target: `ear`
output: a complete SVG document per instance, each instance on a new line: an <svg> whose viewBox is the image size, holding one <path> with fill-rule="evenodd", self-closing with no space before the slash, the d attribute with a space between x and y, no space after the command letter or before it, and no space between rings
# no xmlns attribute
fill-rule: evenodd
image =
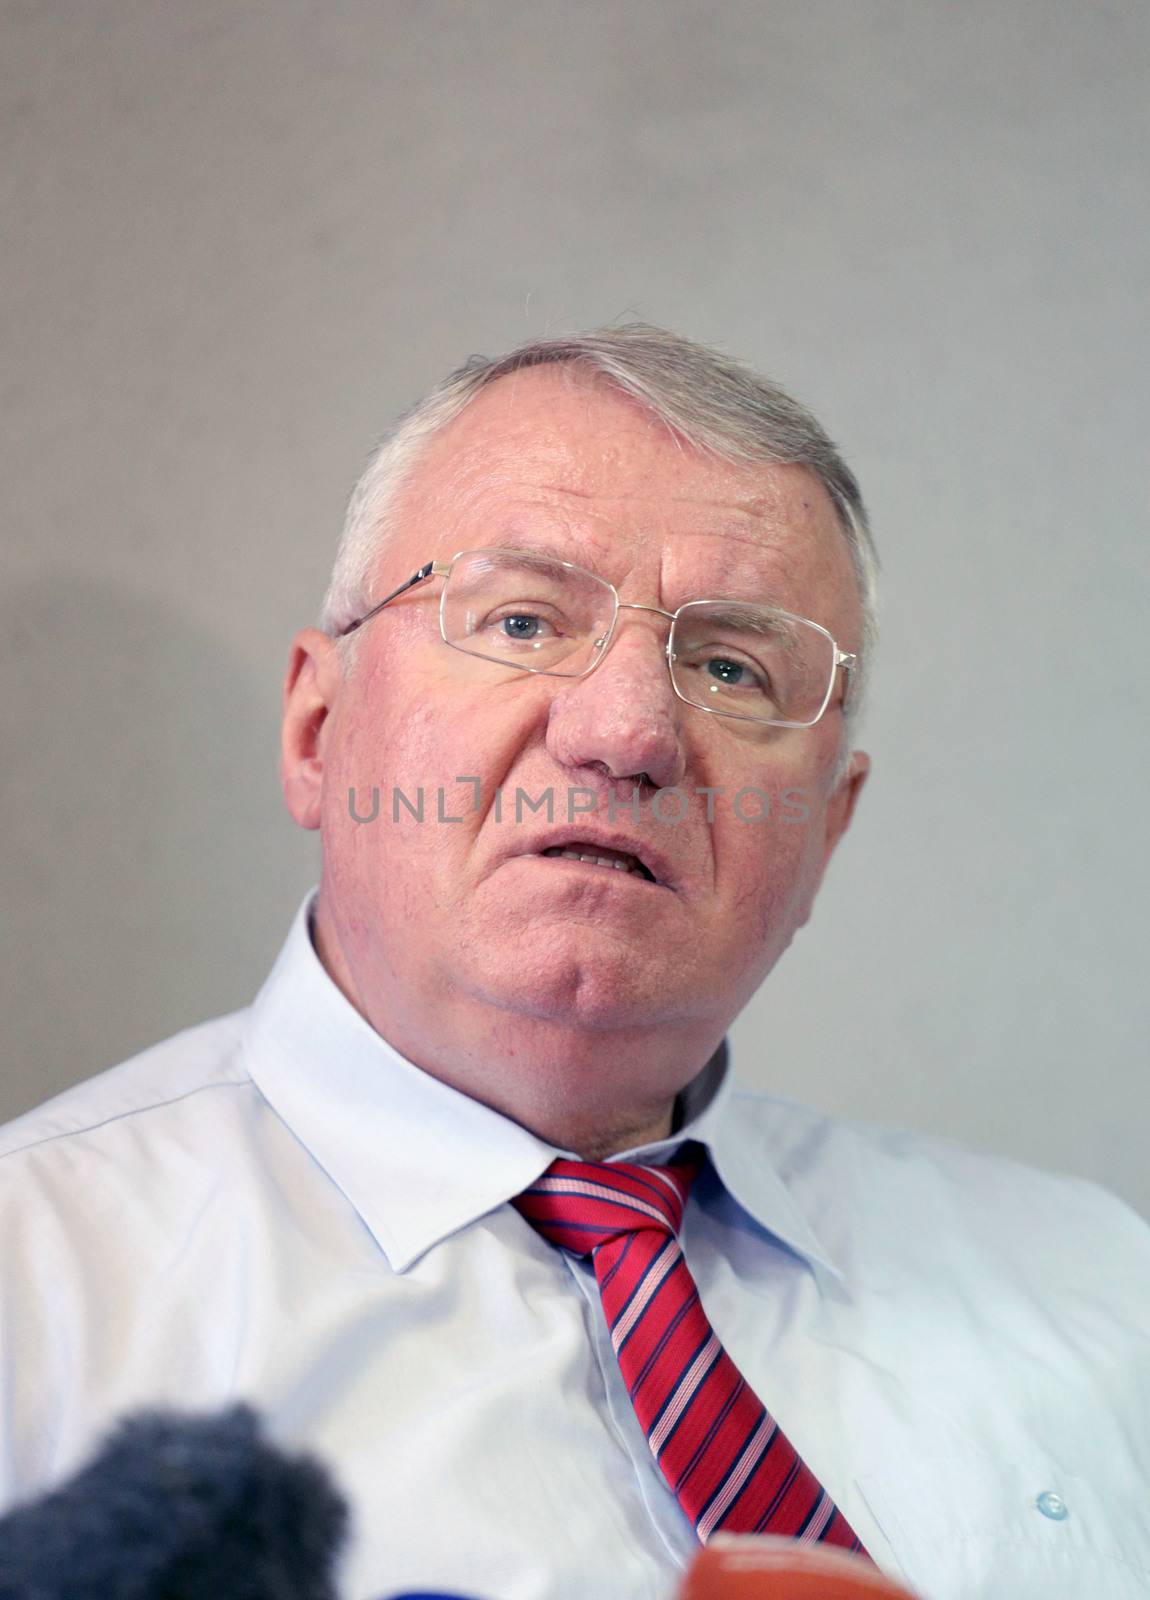
<svg viewBox="0 0 1150 1600"><path fill-rule="evenodd" d="M803 927L810 918L815 898L834 850L850 822L860 793L870 768L870 758L865 752L856 751L851 754L848 766L827 800L824 816L824 832L821 849L821 859L807 895L804 912L798 925Z"/></svg>
<svg viewBox="0 0 1150 1600"><path fill-rule="evenodd" d="M293 639L284 682L281 739L280 775L285 802L293 819L304 829L317 829L320 825L324 767L324 737L330 711L334 708L342 680L342 668L335 641L315 628L302 629Z"/></svg>
<svg viewBox="0 0 1150 1600"><path fill-rule="evenodd" d="M838 842L848 827L864 783L870 769L870 759L868 754L862 751L853 751L847 769L840 779L827 804L823 857L821 866L820 879Z"/></svg>

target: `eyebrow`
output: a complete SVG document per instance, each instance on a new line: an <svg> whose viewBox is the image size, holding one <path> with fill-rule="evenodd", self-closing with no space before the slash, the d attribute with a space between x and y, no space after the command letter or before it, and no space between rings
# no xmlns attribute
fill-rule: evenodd
<svg viewBox="0 0 1150 1600"><path fill-rule="evenodd" d="M710 602L716 609L708 614L708 621L757 633L769 638L780 640L790 651L796 647L794 631L785 620L766 604L714 601ZM705 600L705 596L698 597Z"/></svg>
<svg viewBox="0 0 1150 1600"><path fill-rule="evenodd" d="M741 601L699 594L692 597L695 601L704 601L718 608L708 618L716 624L746 629L769 638L781 640L790 651L795 647L794 630L776 614L786 609L769 601ZM537 542L527 543L524 536L509 531L497 546L481 547L492 551L514 553L526 568L540 573L557 563L576 566L605 582L611 582L580 561L570 562L564 557L540 548Z"/></svg>
<svg viewBox="0 0 1150 1600"><path fill-rule="evenodd" d="M537 545L520 543L515 536L510 536L506 541L497 546L479 547L493 553L491 562L492 566L498 565L497 557L500 552L513 553L517 558L517 563L535 571L542 571L557 564L575 565L590 573L591 568L583 566L582 562L567 562L566 558L539 548Z"/></svg>

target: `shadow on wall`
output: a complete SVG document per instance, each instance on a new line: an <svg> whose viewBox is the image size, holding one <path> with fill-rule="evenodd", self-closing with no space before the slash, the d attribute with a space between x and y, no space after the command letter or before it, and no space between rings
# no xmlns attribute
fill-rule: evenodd
<svg viewBox="0 0 1150 1600"><path fill-rule="evenodd" d="M188 613L88 574L61 573L56 581L43 578L0 601L0 668L6 692L0 719L5 757L0 773L0 875L5 916L0 955L0 1012L5 1016L0 1059L0 1122L185 1025L248 1003L273 960L294 908L319 869L313 836L303 837L284 812L277 778L279 666L258 682L233 650Z"/></svg>

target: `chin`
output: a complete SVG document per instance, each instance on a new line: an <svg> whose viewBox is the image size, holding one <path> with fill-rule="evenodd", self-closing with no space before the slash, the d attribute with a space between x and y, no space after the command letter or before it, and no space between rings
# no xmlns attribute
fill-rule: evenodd
<svg viewBox="0 0 1150 1600"><path fill-rule="evenodd" d="M571 950L571 939L548 940L545 946L534 950L520 946L517 956L479 962L463 980L475 998L504 1010L558 1025L595 1031L648 1029L687 1020L707 1008L701 1003L707 991L661 960L651 959L652 952L637 952L613 943L594 948L599 942L580 929L577 950Z"/></svg>

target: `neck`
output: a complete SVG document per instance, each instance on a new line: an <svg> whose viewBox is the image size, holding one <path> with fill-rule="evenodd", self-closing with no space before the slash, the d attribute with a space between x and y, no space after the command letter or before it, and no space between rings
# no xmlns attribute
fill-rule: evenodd
<svg viewBox="0 0 1150 1600"><path fill-rule="evenodd" d="M521 1125L546 1142L587 1161L597 1161L666 1138L672 1131L677 1094L703 1069L718 1046L725 1029L683 1027L593 1029L442 995L433 1003L412 1003L406 994L365 995L355 979L320 899L311 933L321 964L349 1002L394 1049L423 1071Z"/></svg>

